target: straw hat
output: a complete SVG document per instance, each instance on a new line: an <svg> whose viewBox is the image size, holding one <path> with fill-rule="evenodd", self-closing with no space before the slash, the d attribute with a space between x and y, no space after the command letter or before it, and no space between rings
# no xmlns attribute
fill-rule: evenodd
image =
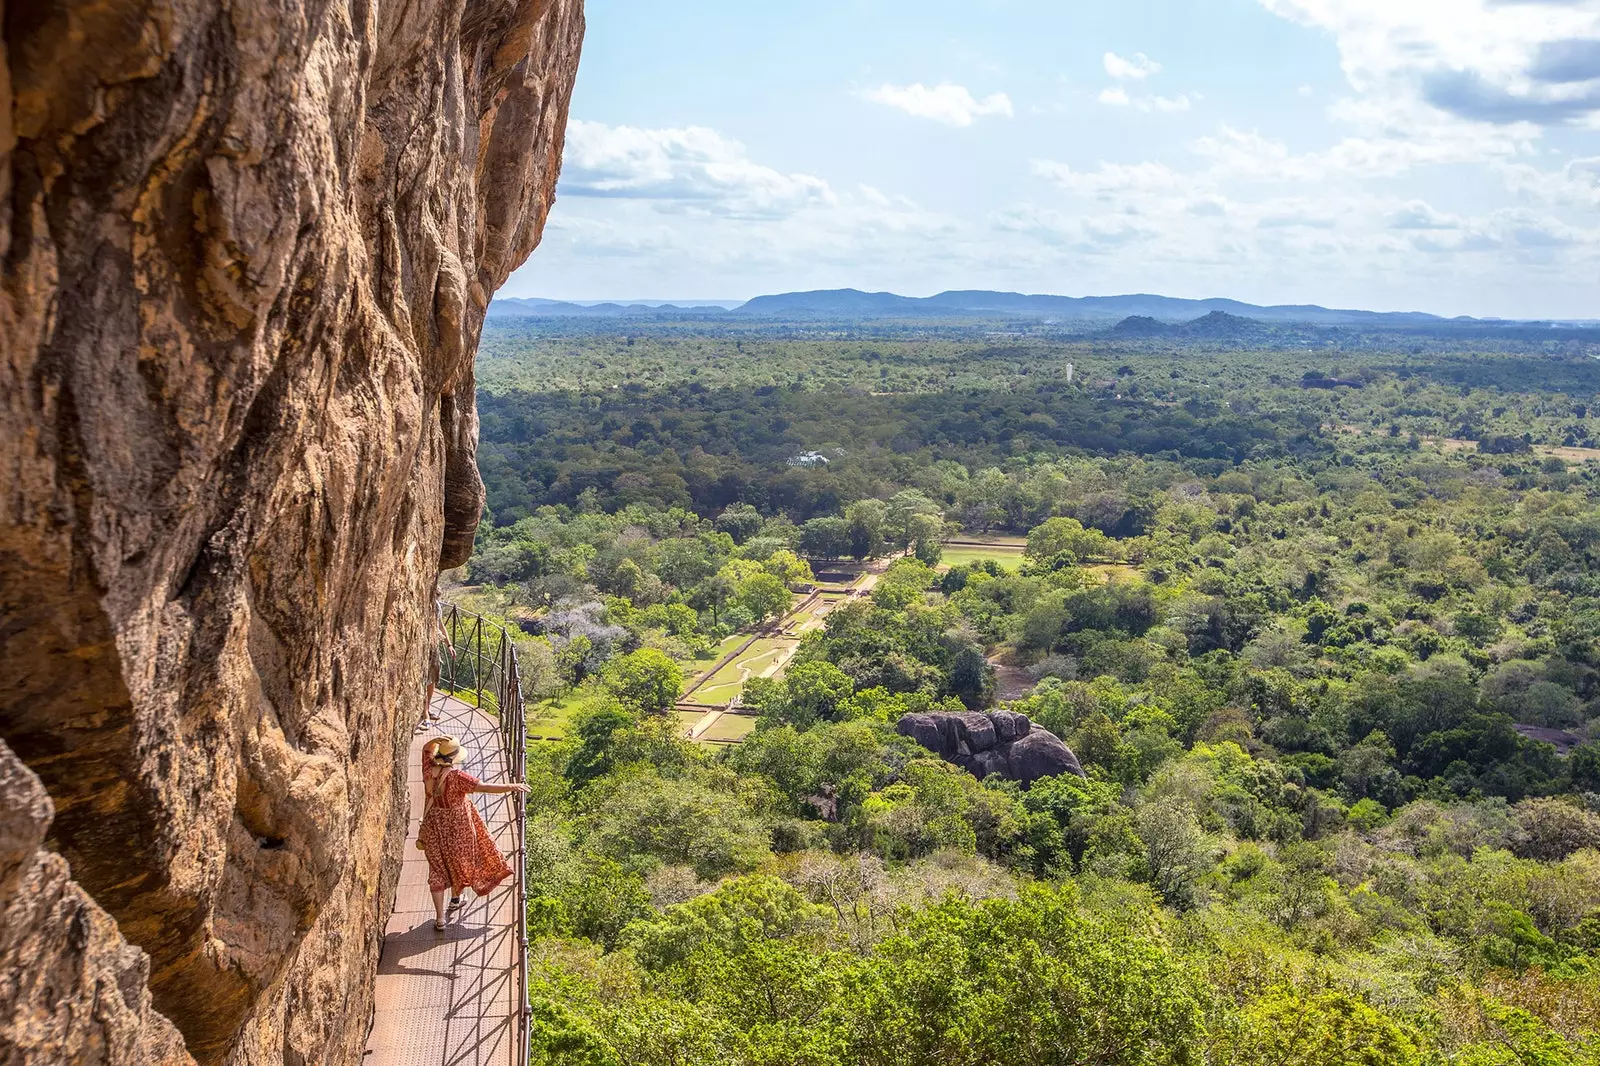
<svg viewBox="0 0 1600 1066"><path fill-rule="evenodd" d="M433 757L436 761L447 762L454 762L462 749L458 741L453 735L443 735L428 742L433 745Z"/></svg>

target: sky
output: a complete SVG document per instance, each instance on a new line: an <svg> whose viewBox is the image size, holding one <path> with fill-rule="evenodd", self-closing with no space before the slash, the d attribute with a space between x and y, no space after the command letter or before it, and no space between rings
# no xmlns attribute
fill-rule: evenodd
<svg viewBox="0 0 1600 1066"><path fill-rule="evenodd" d="M1130 293L1521 318L1600 318L1600 0L811 0L806 4L743 0L592 0L558 192L542 245L501 294L566 299L740 299L771 292L848 287L922 296L949 289L993 289L1078 296Z"/></svg>

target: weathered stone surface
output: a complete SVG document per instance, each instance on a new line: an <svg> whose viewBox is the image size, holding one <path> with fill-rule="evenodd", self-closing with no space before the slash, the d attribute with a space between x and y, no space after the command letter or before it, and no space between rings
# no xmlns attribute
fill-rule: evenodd
<svg viewBox="0 0 1600 1066"><path fill-rule="evenodd" d="M1003 777L1007 776L1009 769L1009 763L1005 752L999 748L980 752L971 758L971 765L967 768L976 776L981 779L992 774L998 774Z"/></svg>
<svg viewBox="0 0 1600 1066"><path fill-rule="evenodd" d="M897 732L916 741L921 746L981 778L995 773L1028 785L1041 778L1063 773L1085 776L1078 761L1067 745L1052 733L1034 725L1026 715L1003 710L986 713L916 713L904 715L896 722Z"/></svg>
<svg viewBox="0 0 1600 1066"><path fill-rule="evenodd" d="M1007 752L1008 776L1026 786L1042 778L1067 773L1083 776L1083 772L1076 757L1064 742L1047 730L1036 728L1010 745Z"/></svg>
<svg viewBox="0 0 1600 1066"><path fill-rule="evenodd" d="M113 920L72 882L66 862L42 846L53 808L39 779L0 740L0 789L9 801L0 810L0 958L29 960L26 966L8 967L0 981L0 1063L70 1063L92 1066L138 1063L153 1066L186 1066L192 1062L175 1027L150 1007L147 955L123 941Z"/></svg>
<svg viewBox="0 0 1600 1066"><path fill-rule="evenodd" d="M921 746L933 750L940 750L942 746L942 735L935 717L929 714L914 713L904 715L898 720L896 728L901 735L909 736Z"/></svg>
<svg viewBox="0 0 1600 1066"><path fill-rule="evenodd" d="M996 742L996 733L995 726L987 715L977 712L968 712L952 716L957 735L973 754L986 751L994 747Z"/></svg>
<svg viewBox="0 0 1600 1066"><path fill-rule="evenodd" d="M989 717L994 725L998 742L1003 743L1015 740L1027 734L1031 728L1031 721L1027 716L1017 712L999 710L990 713Z"/></svg>
<svg viewBox="0 0 1600 1066"><path fill-rule="evenodd" d="M0 61L0 672L0 736L41 781L56 810L43 857L12 858L0 974L50 967L52 994L29 1006L30 1046L135 1049L116 1061L165 1061L169 1018L199 1062L354 1064L362 1055L378 941L400 861L405 812L401 764L420 705L424 631L437 568L464 560L481 503L471 365L488 296L537 244L552 198L583 21L581 0L231 0L77 0L13 3L4 12ZM66 905L92 916L73 925L82 957L60 965L52 941L11 935L10 907ZM0 810L26 801L10 776L0 783ZM104 974L112 974L125 1010L109 1010ZM75 1061L38 1050L15 1061ZM104 1016L102 1036L75 1029Z"/></svg>

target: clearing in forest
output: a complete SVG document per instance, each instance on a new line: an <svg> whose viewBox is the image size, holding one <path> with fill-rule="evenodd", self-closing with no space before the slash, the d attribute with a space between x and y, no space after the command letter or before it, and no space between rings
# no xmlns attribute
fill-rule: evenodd
<svg viewBox="0 0 1600 1066"><path fill-rule="evenodd" d="M992 560L1005 570L1016 570L1021 567L1027 542L1026 537L986 534L955 537L943 542L940 563L941 570L964 565L968 566Z"/></svg>

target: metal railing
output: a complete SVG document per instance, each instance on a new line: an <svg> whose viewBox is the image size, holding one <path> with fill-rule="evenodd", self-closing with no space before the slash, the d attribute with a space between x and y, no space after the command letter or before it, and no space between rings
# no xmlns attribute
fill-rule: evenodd
<svg viewBox="0 0 1600 1066"><path fill-rule="evenodd" d="M434 635L442 645L438 689L479 708L495 718L508 780L521 783L526 777L526 713L515 648L506 627L442 600L437 604L443 633ZM521 1066L529 1059L529 1025L530 1015L527 916L526 827L526 801L523 793L513 793L515 856L512 863L518 927L514 937L519 1004L516 1031L517 1063Z"/></svg>

